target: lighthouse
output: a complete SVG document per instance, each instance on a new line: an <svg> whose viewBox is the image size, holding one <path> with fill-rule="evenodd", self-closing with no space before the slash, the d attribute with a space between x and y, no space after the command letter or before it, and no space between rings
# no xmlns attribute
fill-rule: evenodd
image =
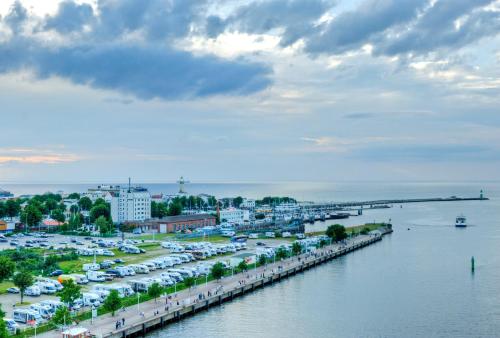
<svg viewBox="0 0 500 338"><path fill-rule="evenodd" d="M481 200L484 199L484 194L482 189L481 188L480 194L480 198Z"/></svg>

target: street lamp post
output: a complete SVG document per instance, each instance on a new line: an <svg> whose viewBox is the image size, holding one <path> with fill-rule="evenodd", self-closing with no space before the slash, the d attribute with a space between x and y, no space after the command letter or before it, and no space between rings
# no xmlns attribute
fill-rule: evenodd
<svg viewBox="0 0 500 338"><path fill-rule="evenodd" d="M139 314L140 312L140 294L141 293L137 292L137 310Z"/></svg>

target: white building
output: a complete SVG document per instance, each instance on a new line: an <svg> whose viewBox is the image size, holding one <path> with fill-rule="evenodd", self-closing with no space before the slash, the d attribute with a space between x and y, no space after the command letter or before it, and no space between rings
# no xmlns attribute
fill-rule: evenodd
<svg viewBox="0 0 500 338"><path fill-rule="evenodd" d="M298 211L299 211L300 207L298 204L294 203L281 203L275 207L275 212L278 213L294 213Z"/></svg>
<svg viewBox="0 0 500 338"><path fill-rule="evenodd" d="M105 200L106 202L110 203L111 201L111 194L120 192L120 186L104 185L100 185L96 188L89 188L87 192L82 194L82 198L84 196L89 198L93 203L98 199L100 198Z"/></svg>
<svg viewBox="0 0 500 338"><path fill-rule="evenodd" d="M222 223L224 220L228 223L235 225L241 225L249 221L250 215L249 210L238 209L234 208L229 208L220 211L220 219Z"/></svg>
<svg viewBox="0 0 500 338"><path fill-rule="evenodd" d="M127 187L125 188L119 188L118 192L111 192L111 216L114 223L121 223L129 221L143 221L151 218L151 196L147 189L140 187Z"/></svg>
<svg viewBox="0 0 500 338"><path fill-rule="evenodd" d="M256 207L256 203L255 200L251 199L244 199L242 203L240 204L240 208L249 209L254 209Z"/></svg>

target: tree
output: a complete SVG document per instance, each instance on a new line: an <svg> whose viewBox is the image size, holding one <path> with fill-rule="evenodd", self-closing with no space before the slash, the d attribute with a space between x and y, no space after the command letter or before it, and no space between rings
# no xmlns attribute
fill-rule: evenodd
<svg viewBox="0 0 500 338"><path fill-rule="evenodd" d="M96 221L95 224L96 226L99 230L101 234L104 234L109 232L109 225L107 220L104 216L100 216Z"/></svg>
<svg viewBox="0 0 500 338"><path fill-rule="evenodd" d="M217 262L212 266L211 273L214 279L220 280L224 274L225 268L223 264L221 262Z"/></svg>
<svg viewBox="0 0 500 338"><path fill-rule="evenodd" d="M287 251L283 248L278 248L278 250L276 252L276 258L279 259L279 260L284 259L288 256Z"/></svg>
<svg viewBox="0 0 500 338"><path fill-rule="evenodd" d="M0 219L5 218L3 217L7 216L7 212L6 210L5 203L1 201L0 202Z"/></svg>
<svg viewBox="0 0 500 338"><path fill-rule="evenodd" d="M21 271L14 275L13 280L14 285L19 288L20 292L21 302L22 303L24 298L24 294L27 288L31 286L34 282L33 276L30 272L26 271Z"/></svg>
<svg viewBox="0 0 500 338"><path fill-rule="evenodd" d="M10 278L13 274L15 270L15 263L8 257L4 256L0 256L0 282L2 282L6 279Z"/></svg>
<svg viewBox="0 0 500 338"><path fill-rule="evenodd" d="M67 306L60 306L56 311L54 315L51 320L54 324L59 325L65 325L71 321L71 315Z"/></svg>
<svg viewBox="0 0 500 338"><path fill-rule="evenodd" d="M90 210L90 216L91 222L95 222L100 216L104 216L107 220L110 220L110 212L109 208L107 204L98 204L93 206Z"/></svg>
<svg viewBox="0 0 500 338"><path fill-rule="evenodd" d="M64 223L66 218L65 217L64 213L59 209L57 209L52 212L52 218L57 221L63 223Z"/></svg>
<svg viewBox="0 0 500 338"><path fill-rule="evenodd" d="M11 218L15 217L19 215L21 209L19 204L16 200L10 199L5 202L6 216L10 217Z"/></svg>
<svg viewBox="0 0 500 338"><path fill-rule="evenodd" d="M168 216L176 216L181 214L183 209L181 202L172 202L169 207L168 212Z"/></svg>
<svg viewBox="0 0 500 338"><path fill-rule="evenodd" d="M82 197L78 202L78 204L81 209L81 210L88 211L92 208L92 202L89 197L84 196L86 197Z"/></svg>
<svg viewBox="0 0 500 338"><path fill-rule="evenodd" d="M45 201L45 206L46 210L50 213L50 211L51 211L57 208L57 201L51 198L50 198Z"/></svg>
<svg viewBox="0 0 500 338"><path fill-rule="evenodd" d="M247 271L248 269L248 265L246 261L244 260L243 260L237 265L239 266L237 266L240 271Z"/></svg>
<svg viewBox="0 0 500 338"><path fill-rule="evenodd" d="M259 262L258 260L259 265L265 265L267 261L267 259L266 255L263 254L259 256Z"/></svg>
<svg viewBox="0 0 500 338"><path fill-rule="evenodd" d="M183 282L186 287L187 287L190 291L193 286L194 286L195 282L195 278L193 277L187 277L185 278L184 278Z"/></svg>
<svg viewBox="0 0 500 338"><path fill-rule="evenodd" d="M347 236L344 226L337 224L329 225L325 233L326 235L332 239L332 241L340 241L348 237Z"/></svg>
<svg viewBox="0 0 500 338"><path fill-rule="evenodd" d="M79 210L79 206L75 204L73 205L71 205L69 209L69 211L73 214L77 213Z"/></svg>
<svg viewBox="0 0 500 338"><path fill-rule="evenodd" d="M243 198L240 196L237 197L233 199L233 203L234 207L239 208L242 202L243 202Z"/></svg>
<svg viewBox="0 0 500 338"><path fill-rule="evenodd" d="M79 200L80 198L80 194L75 192L73 193L72 193L68 195L68 199Z"/></svg>
<svg viewBox="0 0 500 338"><path fill-rule="evenodd" d="M302 247L300 243L296 242L294 242L292 246L292 251L294 255L300 255L298 254L302 253Z"/></svg>
<svg viewBox="0 0 500 338"><path fill-rule="evenodd" d="M109 294L104 301L103 306L105 310L110 311L112 312L112 316L114 316L116 311L122 307L122 300L117 290L111 290Z"/></svg>
<svg viewBox="0 0 500 338"><path fill-rule="evenodd" d="M363 235L366 235L367 234L371 231L369 227L365 227L359 232Z"/></svg>
<svg viewBox="0 0 500 338"><path fill-rule="evenodd" d="M0 338L6 338L10 337L10 334L7 328L6 322L4 321L5 313L1 308L1 303L0 306Z"/></svg>
<svg viewBox="0 0 500 338"><path fill-rule="evenodd" d="M157 299L161 294L163 290L159 283L155 282L148 288L148 295L153 298L155 299L155 304L157 301Z"/></svg>
<svg viewBox="0 0 500 338"><path fill-rule="evenodd" d="M78 213L79 214L74 214L70 217L69 222L69 228L70 230L74 230L80 228L83 223L83 217L82 215Z"/></svg>
<svg viewBox="0 0 500 338"><path fill-rule="evenodd" d="M43 217L42 213L39 209L35 204L31 204L27 206L26 206L21 216L21 220L27 223L26 225L30 227L36 226L37 225L41 222Z"/></svg>
<svg viewBox="0 0 500 338"><path fill-rule="evenodd" d="M61 302L65 303L66 304L71 308L72 308L75 301L81 297L81 286L77 285L72 279L68 279L68 280L63 281L62 286L63 284L63 289L61 290L59 294Z"/></svg>

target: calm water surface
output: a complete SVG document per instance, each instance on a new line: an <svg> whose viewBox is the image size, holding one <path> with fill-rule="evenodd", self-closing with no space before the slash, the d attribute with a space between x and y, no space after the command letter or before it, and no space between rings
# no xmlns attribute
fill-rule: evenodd
<svg viewBox="0 0 500 338"><path fill-rule="evenodd" d="M342 337L500 337L500 185L496 183L386 183L335 184L301 183L273 185L220 185L192 186L198 192L213 192L220 196L244 195L254 197L269 195L288 195L307 200L363 200L377 198L402 198L460 196L476 196L483 187L491 201L410 204L389 209L369 211L361 217L354 217L344 222L345 225L392 219L395 232L379 243L224 305L199 314L154 333L150 337ZM455 217L463 212L471 225L465 229L456 229L453 225ZM470 270L471 255L476 257L476 270L473 275ZM323 229L328 223L317 223L311 230ZM155 185L152 189L164 189L166 185ZM176 185L168 185L174 192Z"/></svg>

